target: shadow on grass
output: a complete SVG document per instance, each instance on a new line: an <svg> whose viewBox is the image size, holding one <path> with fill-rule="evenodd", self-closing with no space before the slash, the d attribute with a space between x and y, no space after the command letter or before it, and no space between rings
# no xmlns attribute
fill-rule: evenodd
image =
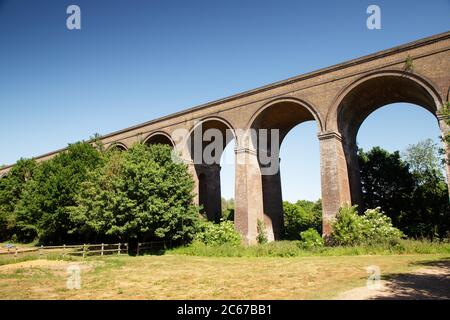
<svg viewBox="0 0 450 320"><path fill-rule="evenodd" d="M443 259L432 261L426 261L411 263L415 266L422 266L427 269L422 270L418 270L410 274L389 274L383 277L387 282L382 294L372 298L372 300L433 300L450 299L450 258L443 258Z"/></svg>

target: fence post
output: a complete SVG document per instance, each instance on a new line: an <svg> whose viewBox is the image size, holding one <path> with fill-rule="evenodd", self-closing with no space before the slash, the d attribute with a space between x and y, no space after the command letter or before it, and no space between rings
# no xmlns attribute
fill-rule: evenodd
<svg viewBox="0 0 450 320"><path fill-rule="evenodd" d="M86 254L86 244L84 244L83 247L83 258L85 258Z"/></svg>
<svg viewBox="0 0 450 320"><path fill-rule="evenodd" d="M65 256L65 252L66 246L67 245L63 244L63 252L62 257L64 260Z"/></svg>
<svg viewBox="0 0 450 320"><path fill-rule="evenodd" d="M140 243L138 241L137 246L137 256L139 256L140 247Z"/></svg>
<svg viewBox="0 0 450 320"><path fill-rule="evenodd" d="M43 254L43 245L40 246L39 254L39 258L41 258Z"/></svg>
<svg viewBox="0 0 450 320"><path fill-rule="evenodd" d="M14 257L16 261L18 254L18 249L19 248L15 247L15 252Z"/></svg>
<svg viewBox="0 0 450 320"><path fill-rule="evenodd" d="M102 242L101 247L101 256L105 255L104 254L104 245Z"/></svg>
<svg viewBox="0 0 450 320"><path fill-rule="evenodd" d="M118 246L118 255L120 255L121 249L121 243L119 243Z"/></svg>

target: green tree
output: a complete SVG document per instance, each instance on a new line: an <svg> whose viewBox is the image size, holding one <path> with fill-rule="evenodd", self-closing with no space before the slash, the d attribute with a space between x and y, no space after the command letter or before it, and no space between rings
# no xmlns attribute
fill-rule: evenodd
<svg viewBox="0 0 450 320"><path fill-rule="evenodd" d="M410 170L414 175L419 184L424 184L430 179L433 181L436 177L443 180L444 176L442 170L442 160L439 152L440 150L439 146L431 139L427 139L416 144L409 145L402 155L403 159L409 164Z"/></svg>
<svg viewBox="0 0 450 320"><path fill-rule="evenodd" d="M300 232L305 231L311 228L316 229L320 234L322 231L322 207L321 200L314 202L305 200L301 200L294 204L287 201L283 202L284 220L284 238L290 240L296 240L300 239Z"/></svg>
<svg viewBox="0 0 450 320"><path fill-rule="evenodd" d="M365 209L380 207L388 216L392 218L394 225L398 225L398 219L402 211L409 212L411 209L413 193L415 189L416 182L410 170L408 163L402 160L398 151L391 153L379 147L375 147L366 153L361 148L359 151L359 160L363 202Z"/></svg>
<svg viewBox="0 0 450 320"><path fill-rule="evenodd" d="M32 179L37 166L35 160L21 159L13 166L6 176L0 179L0 241L10 240L16 231L16 207L19 201L22 197L22 194L26 184Z"/></svg>
<svg viewBox="0 0 450 320"><path fill-rule="evenodd" d="M447 184L439 167L439 159L437 146L427 140L416 145L410 146L404 154L406 161L401 159L398 152L391 153L378 147L374 148L366 153L360 149L359 156L364 207L367 209L379 207L391 218L394 225L411 237L426 237L431 239L444 236L450 231L450 219Z"/></svg>
<svg viewBox="0 0 450 320"><path fill-rule="evenodd" d="M194 183L185 164L174 162L171 157L171 147L164 145L152 145L136 144L126 152L113 152L107 154L108 158L105 165L99 169L91 172L87 181L83 183L77 198L76 205L71 210L71 219L75 224L74 232L104 234L131 243L138 241L159 239L170 240L188 241L192 239L195 233L199 217L198 210L193 204L193 189Z"/></svg>
<svg viewBox="0 0 450 320"><path fill-rule="evenodd" d="M85 180L88 172L98 167L104 161L101 153L88 143L80 142L68 146L67 150L57 155L53 158L40 164L35 171L33 178L24 188L22 197L16 208L17 218L18 237L23 241L29 241L39 237L40 242L51 244L58 244L74 242L80 240L69 236L68 232L72 227L68 212L68 208L75 205L75 197L79 193L81 185Z"/></svg>

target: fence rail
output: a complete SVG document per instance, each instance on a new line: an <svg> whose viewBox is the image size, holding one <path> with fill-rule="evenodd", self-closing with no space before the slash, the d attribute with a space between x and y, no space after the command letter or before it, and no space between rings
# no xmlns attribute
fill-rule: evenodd
<svg viewBox="0 0 450 320"><path fill-rule="evenodd" d="M172 247L172 241L155 241L153 242L140 242L135 244L132 248L126 243L116 243L112 244L108 243L96 244L69 245L55 246L24 247L17 246L10 248L8 247L6 251L0 253L0 257L12 257L17 258L20 256L28 255L36 253L40 259L50 254L60 255L61 257L70 256L81 256L85 258L89 256L138 255L149 253L158 253Z"/></svg>

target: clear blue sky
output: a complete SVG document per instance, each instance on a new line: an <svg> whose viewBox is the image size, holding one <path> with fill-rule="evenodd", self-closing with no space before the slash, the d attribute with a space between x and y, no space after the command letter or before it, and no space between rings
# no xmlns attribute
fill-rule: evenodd
<svg viewBox="0 0 450 320"><path fill-rule="evenodd" d="M248 0L244 1L218 0L189 1L41 0L0 0L0 163L9 164L22 157L31 157L63 147L68 143L88 138L96 132L104 134L226 96L445 31L450 29L450 0L422 1L278 1ZM376 144L391 150L404 149L407 145L428 137L436 139L439 132L433 117L417 107L397 105L382 109L372 114L364 124L358 137L359 144L367 149ZM314 199L320 196L319 156L315 125L307 123L294 128L282 147L283 194L288 201L303 198ZM80 5L82 13L82 31L66 30L66 7L71 4ZM380 5L382 12L382 30L367 30L366 25L366 8L371 4ZM232 170L226 166L223 170L223 196L233 197Z"/></svg>

